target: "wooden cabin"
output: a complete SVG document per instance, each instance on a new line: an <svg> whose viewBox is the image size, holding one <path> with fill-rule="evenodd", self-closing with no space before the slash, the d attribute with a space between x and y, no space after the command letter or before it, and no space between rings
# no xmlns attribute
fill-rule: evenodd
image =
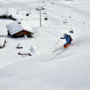
<svg viewBox="0 0 90 90"><path fill-rule="evenodd" d="M22 24L23 23L12 22L14 23L11 23L7 25L6 26L8 32L8 36L10 36L14 38L22 37L26 36L29 37L33 37L33 30L31 28L27 26Z"/></svg>
<svg viewBox="0 0 90 90"><path fill-rule="evenodd" d="M8 19L16 21L16 17L15 19L12 15L0 15L0 19Z"/></svg>

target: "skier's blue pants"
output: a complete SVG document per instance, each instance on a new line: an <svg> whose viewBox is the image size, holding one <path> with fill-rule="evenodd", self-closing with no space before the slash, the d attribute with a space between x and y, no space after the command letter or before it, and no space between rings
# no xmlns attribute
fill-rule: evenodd
<svg viewBox="0 0 90 90"><path fill-rule="evenodd" d="M67 44L71 44L71 41L69 40L67 40L65 44L66 47Z"/></svg>

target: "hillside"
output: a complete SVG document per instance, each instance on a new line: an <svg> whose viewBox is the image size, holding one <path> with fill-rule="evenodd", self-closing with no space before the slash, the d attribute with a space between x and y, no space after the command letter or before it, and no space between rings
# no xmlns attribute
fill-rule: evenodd
<svg viewBox="0 0 90 90"><path fill-rule="evenodd" d="M6 19L0 19L0 35L3 35L7 42L5 48L1 49L0 50L0 90L52 90L89 90L90 88L90 71L89 73L90 67L90 46L90 24L89 20L90 16L90 1L88 0L85 1L81 0L73 0L69 1L61 0L55 1L57 0L49 0L51 1L46 0L45 2L38 0L7 0L0 0L1 4L0 5L0 15L5 14L12 15L20 21L22 18L22 23L23 23L27 26L29 24L34 31L34 38L11 38L7 36L7 32L6 25L14 21ZM64 45L65 41L60 39L61 35L62 37L64 33L68 33L70 34L69 32L72 28L74 32L75 33L71 34L73 41L71 45L71 46L67 48L63 48L63 43ZM18 55L18 52L23 52L27 53L30 52L30 49L32 46L36 48L36 52L31 56L24 56ZM45 9L46 10L42 10L42 27L40 27L39 13L40 12L35 9L37 8L42 6L42 4ZM16 49L16 47L19 42L24 48L20 50L21 49ZM68 23L63 24L64 20L68 21L66 22ZM30 16L26 16L27 13L30 13ZM59 42L56 46L56 44L60 38ZM53 50L58 50L54 53ZM49 18L46 21L45 18Z"/></svg>

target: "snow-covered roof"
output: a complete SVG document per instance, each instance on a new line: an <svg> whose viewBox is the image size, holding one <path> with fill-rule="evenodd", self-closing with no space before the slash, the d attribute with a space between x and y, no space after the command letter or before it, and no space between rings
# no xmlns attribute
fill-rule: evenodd
<svg viewBox="0 0 90 90"><path fill-rule="evenodd" d="M25 23L19 24L17 23L19 22L15 22L11 23L7 25L6 26L7 29L10 33L12 35L19 32L23 30L25 30L29 32L32 32L33 34L33 31L30 26L26 25Z"/></svg>
<svg viewBox="0 0 90 90"><path fill-rule="evenodd" d="M4 44L5 40L5 38L0 37L0 46L1 48Z"/></svg>
<svg viewBox="0 0 90 90"><path fill-rule="evenodd" d="M8 12L4 9L0 9L0 16L8 14L6 13Z"/></svg>

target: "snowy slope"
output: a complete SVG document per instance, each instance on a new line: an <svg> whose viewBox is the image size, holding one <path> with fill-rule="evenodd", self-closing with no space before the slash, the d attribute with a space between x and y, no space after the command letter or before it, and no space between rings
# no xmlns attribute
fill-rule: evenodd
<svg viewBox="0 0 90 90"><path fill-rule="evenodd" d="M21 19L22 18L24 22L29 23L35 32L34 38L30 39L24 38L20 38L16 39L8 38L7 35L6 25L14 21L6 20L0 20L0 35L4 35L4 37L7 40L6 47L2 49L0 49L0 90L52 90L90 90L90 46L90 24L89 20L90 16L89 10L90 7L89 0L86 0L86 2L82 0L73 0L69 2L64 0L49 0L51 1L46 0L44 4L39 0L38 1L34 0L29 0L27 1L23 0L19 2L14 2L14 0L8 0L6 5L2 0L0 2L2 2L0 6L0 9L5 11L6 12L10 11L10 13L19 19ZM63 45L65 42L64 40L60 40L58 44L56 46L56 44L59 39L64 33L68 33L71 28L74 30L74 34L71 34L73 38L73 40L72 44L69 48L65 49L64 50ZM24 52L28 53L30 50L31 45L37 47L38 51L34 56L20 56L19 57L18 52ZM45 11L42 11L42 23L42 27L39 27L39 12L35 10L35 8L43 4L45 7ZM15 49L19 41L22 44L24 48L21 50ZM24 16L27 12L31 12L31 15L28 17ZM63 22L66 18L68 24L63 24ZM52 53L52 51L57 48L57 52ZM48 17L47 21L44 20L45 17ZM19 15L15 15L16 12L19 12ZM84 3L88 3L85 7ZM43 13L47 13L47 15L45 16ZM31 4L29 3L27 2L31 2ZM54 2L54 4L51 3ZM89 7L88 9L86 8Z"/></svg>

